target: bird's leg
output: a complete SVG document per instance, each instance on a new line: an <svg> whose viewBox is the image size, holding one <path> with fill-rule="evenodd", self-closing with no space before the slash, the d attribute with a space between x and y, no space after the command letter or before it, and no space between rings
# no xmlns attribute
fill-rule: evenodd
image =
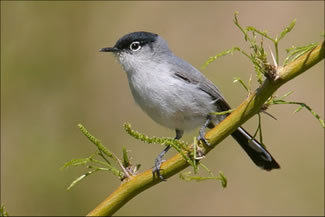
<svg viewBox="0 0 325 217"><path fill-rule="evenodd" d="M160 173L160 167L162 163L162 162L166 161L162 159L163 157L167 152L170 148L172 146L168 145L158 156L155 160L155 164L152 171L155 176L156 173L158 177L163 181L165 181L165 179Z"/></svg>
<svg viewBox="0 0 325 217"><path fill-rule="evenodd" d="M206 145L210 146L210 144L205 137L205 132L206 128L213 128L214 126L214 125L211 120L211 118L212 117L208 116L206 121L205 123L201 128L199 132L199 136L197 138L198 141L203 141Z"/></svg>
<svg viewBox="0 0 325 217"><path fill-rule="evenodd" d="M169 144L157 157L155 160L155 164L152 171L154 175L157 174L157 175L162 181L166 181L166 180L160 173L160 169L161 165L165 160L162 159L165 154L167 153L171 146ZM174 139L178 139L177 140L181 138L184 132L181 130L176 129L176 135Z"/></svg>

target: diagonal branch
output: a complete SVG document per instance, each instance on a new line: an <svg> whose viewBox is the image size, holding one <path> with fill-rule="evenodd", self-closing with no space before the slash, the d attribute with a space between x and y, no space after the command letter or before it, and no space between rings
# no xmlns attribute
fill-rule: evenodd
<svg viewBox="0 0 325 217"><path fill-rule="evenodd" d="M224 139L245 122L260 111L262 106L273 93L281 86L290 80L301 74L319 62L324 59L324 41L318 45L318 46L284 67L279 67L277 70L277 77L273 80L265 79L264 83L253 93L246 99L224 120L218 125L206 134L207 139L211 145L210 147L204 147L202 151L206 154ZM125 181L108 197L93 210L87 216L105 216L112 215L131 199L145 190L161 182L161 180L157 177L153 177L151 169L132 177ZM180 153L175 155L162 164L162 173L165 178L169 178L189 166L189 165Z"/></svg>

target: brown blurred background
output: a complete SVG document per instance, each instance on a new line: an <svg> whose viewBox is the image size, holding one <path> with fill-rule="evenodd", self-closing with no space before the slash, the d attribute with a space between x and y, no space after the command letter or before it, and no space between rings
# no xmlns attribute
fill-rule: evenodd
<svg viewBox="0 0 325 217"><path fill-rule="evenodd" d="M142 164L141 171L152 167L155 158L163 147L159 145L148 145L133 139L125 133L122 126L124 122L130 122L134 128L149 135L162 136L174 136L174 131L163 128L152 121L135 105L130 92L125 74L112 55L98 52L100 48L114 45L118 38L129 32L143 30L158 33L166 39L174 52L198 68L212 55L235 46L247 48L240 30L233 24L233 13L238 10L240 23L244 26L250 25L262 30L267 30L273 36L279 33L296 17L297 21L296 27L280 43L281 64L286 55L285 49L295 45L299 46L321 41L324 28L324 2L295 1L285 2L145 2L129 1L113 2L42 2L20 1L16 2L1 2L1 201L11 215L85 215L114 190L119 184L119 180L113 175L103 172L90 176L68 192L66 188L78 176L85 172L85 168L71 168L63 171L59 168L67 161L74 158L86 157L96 149L79 131L77 124L82 123L109 148L121 156L122 145L131 151L133 162ZM226 138L203 162L217 174L219 170L223 171L228 179L228 187L223 190L217 181L195 182L184 182L176 176L142 193L118 211L118 215L324 215L324 131L317 120L305 109L293 115L296 105L273 106L268 111L277 117L277 121L263 115L264 141L282 169L266 173L255 166L232 138ZM202 72L218 86L233 107L237 106L247 95L241 85L232 83L233 77L241 77L245 82L253 72L253 66L245 56L235 53L215 62ZM278 95L294 90L288 100L305 102L324 118L324 60L306 73L290 82L278 91ZM244 125L252 134L257 125L257 116ZM184 140L190 142L198 130L184 134ZM167 156L172 156L176 151L170 151Z"/></svg>

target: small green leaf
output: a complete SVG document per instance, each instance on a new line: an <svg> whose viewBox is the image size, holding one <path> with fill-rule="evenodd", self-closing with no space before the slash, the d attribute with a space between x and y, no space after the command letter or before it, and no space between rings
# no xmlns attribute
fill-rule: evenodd
<svg viewBox="0 0 325 217"><path fill-rule="evenodd" d="M243 82L241 78L237 77L235 77L233 81L233 83L239 82L245 89L248 93L249 91L249 90L245 83Z"/></svg>
<svg viewBox="0 0 325 217"><path fill-rule="evenodd" d="M304 108L308 110L320 123L323 128L325 128L325 124L323 119L321 119L321 117L306 104L302 102L298 102L286 101L282 99L285 97L280 97L280 99L275 99L270 101L269 104L269 105L286 104L292 104L299 105L299 106L294 112L294 113L298 112ZM287 95L291 94L291 92L290 92L285 95Z"/></svg>
<svg viewBox="0 0 325 217"><path fill-rule="evenodd" d="M246 42L249 38L247 34L247 31L243 28L241 26L238 21L237 15L240 13L236 12L234 14L234 22L237 27L241 30L244 35L244 38Z"/></svg>
<svg viewBox="0 0 325 217"><path fill-rule="evenodd" d="M183 172L179 174L179 176L182 180L187 181L198 181L215 180L220 181L223 188L225 188L227 185L227 180L225 176L224 176L222 172L219 172L219 176L191 176L191 172L189 171L187 172Z"/></svg>
<svg viewBox="0 0 325 217"><path fill-rule="evenodd" d="M102 144L99 140L92 135L90 133L83 125L79 124L78 125L78 126L82 132L90 141L96 145L98 149L104 153L106 155L111 158L115 158L114 157L111 151L110 151L104 146Z"/></svg>
<svg viewBox="0 0 325 217"><path fill-rule="evenodd" d="M88 176L98 171L103 170L108 170L104 168L96 168L96 169L89 171L86 173L75 179L70 185L67 189L68 191L73 187L79 182Z"/></svg>
<svg viewBox="0 0 325 217"><path fill-rule="evenodd" d="M312 43L310 44L305 46L297 47L293 46L290 48L286 49L287 53L288 51L288 56L286 57L284 62L284 66L300 57L301 56L313 49L319 44L315 43Z"/></svg>
<svg viewBox="0 0 325 217"><path fill-rule="evenodd" d="M223 188L226 188L227 186L227 179L224 175L222 171L219 171L219 175L221 183Z"/></svg>
<svg viewBox="0 0 325 217"><path fill-rule="evenodd" d="M203 69L207 68L206 67L217 59L224 56L229 54L233 54L233 52L238 51L240 51L240 48L236 47L233 47L233 48L223 51L219 53L214 56L210 57L204 64L204 65L200 67Z"/></svg>
<svg viewBox="0 0 325 217"><path fill-rule="evenodd" d="M123 166L125 167L129 167L130 165L130 164L126 148L124 146L123 148Z"/></svg>
<svg viewBox="0 0 325 217"><path fill-rule="evenodd" d="M281 99L280 100L284 99L293 93L295 91L290 91L288 92L282 96L277 99Z"/></svg>
<svg viewBox="0 0 325 217"><path fill-rule="evenodd" d="M289 25L289 26L284 29L281 33L279 38L276 40L279 41L288 33L293 29L296 23L296 19L294 19Z"/></svg>
<svg viewBox="0 0 325 217"><path fill-rule="evenodd" d="M301 106L293 112L298 112L303 108L307 109L320 123L323 128L325 128L325 126L324 122L317 113L310 108L307 104L300 102L287 102L287 104L297 104Z"/></svg>
<svg viewBox="0 0 325 217"><path fill-rule="evenodd" d="M91 162L90 157L86 158L76 159L69 160L71 161L65 163L61 169L64 169L71 166L76 166L85 165L90 162Z"/></svg>
<svg viewBox="0 0 325 217"><path fill-rule="evenodd" d="M149 144L161 144L166 145L164 146L170 145L180 154L181 154L184 159L192 166L194 167L192 160L190 159L184 151L188 152L192 152L191 151L188 147L188 145L186 142L172 138L168 138L164 137L163 138L157 137L149 137L139 132L132 129L131 128L131 124L127 123L125 123L124 126L124 128L128 134L137 139L141 141L145 142Z"/></svg>
<svg viewBox="0 0 325 217"><path fill-rule="evenodd" d="M247 32L250 31L251 31L260 35L264 37L270 39L268 40L274 41L274 39L269 36L266 31L263 31L257 30L255 27L249 26L247 27L246 28Z"/></svg>
<svg viewBox="0 0 325 217"><path fill-rule="evenodd" d="M297 108L293 113L296 113L302 110L303 107L304 109L304 106L300 105L301 106Z"/></svg>

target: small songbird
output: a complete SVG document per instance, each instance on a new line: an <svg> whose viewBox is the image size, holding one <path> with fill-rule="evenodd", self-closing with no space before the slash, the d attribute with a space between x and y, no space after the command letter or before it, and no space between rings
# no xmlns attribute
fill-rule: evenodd
<svg viewBox="0 0 325 217"><path fill-rule="evenodd" d="M163 38L156 34L142 31L128 34L120 38L113 47L102 48L100 52L112 52L117 58L127 75L130 88L135 101L142 109L146 113L157 123L168 128L175 129L176 133L175 139L180 139L185 131L202 126L198 137L209 145L204 136L206 127L212 128L228 115L213 115L212 112L217 112L230 110L230 107L218 88L199 71L194 67L182 59L174 55ZM263 146L241 127L240 127L230 135L237 141L256 165L265 170L269 171L280 167L271 155ZM163 181L164 179L160 172L160 168L164 154L171 148L168 146L156 157L153 173L158 175Z"/></svg>

